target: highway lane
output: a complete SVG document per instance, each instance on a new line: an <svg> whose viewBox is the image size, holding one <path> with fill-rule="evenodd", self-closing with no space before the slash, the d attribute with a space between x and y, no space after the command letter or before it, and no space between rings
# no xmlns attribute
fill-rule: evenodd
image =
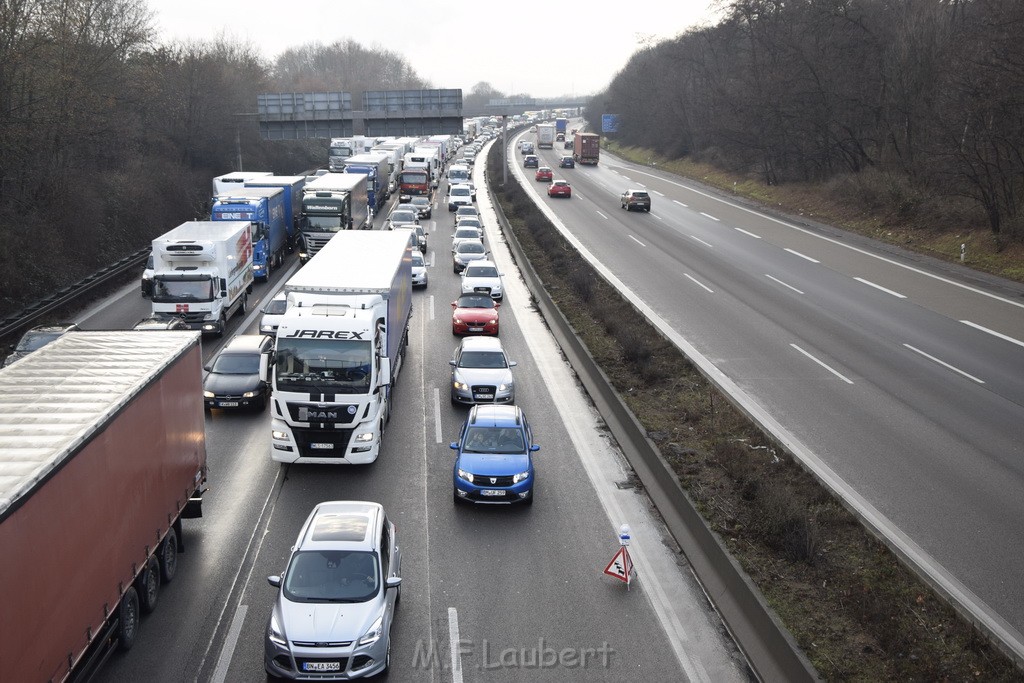
<svg viewBox="0 0 1024 683"><path fill-rule="evenodd" d="M112 681L248 681L261 678L264 630L274 594L264 577L280 572L299 527L316 501L344 498L380 500L396 523L404 557L402 602L394 630L393 680L609 680L642 675L653 680L743 680L747 676L743 662L680 557L666 543L665 532L651 516L645 497L621 485L628 473L536 315L488 216L488 232L510 291L502 311L501 339L517 361L517 401L526 411L541 445L537 504L527 509L454 508L451 499L452 452L449 448L467 411L447 405L448 360L458 341L450 332L450 303L458 294L458 278L450 271L451 218L442 205L431 228L431 283L427 290L415 293L410 351L396 390L398 407L386 432L382 457L370 467L279 466L268 458L269 415L210 414L207 423L211 486L200 522L186 522L187 552L157 611L146 618L134 651L111 659L99 678ZM614 532L621 520L635 527L635 553L642 575L631 591L599 573L616 549ZM125 327L146 313L147 304L133 288L89 317L88 327ZM535 666L532 657L567 650L577 663ZM462 646L459 671L452 670L451 639L456 619ZM240 327L252 333L259 316L254 311ZM256 291L264 301L274 288L258 286ZM207 358L220 342L206 347Z"/></svg>
<svg viewBox="0 0 1024 683"><path fill-rule="evenodd" d="M575 197L569 201L537 196L570 229L581 245L682 339L691 344L848 485L884 517L879 520L918 545L919 558L951 573L950 586L961 582L1019 631L1024 627L1024 594L1012 579L1024 570L1024 516L1022 510L1024 435L1024 312L1020 287L855 238L843 247L834 230L821 232L755 213L739 204L604 155L600 166L555 170L573 184ZM623 212L617 197L627 187L641 185L653 193L652 213ZM542 191L517 154L517 174L524 174L526 185ZM562 150L541 151L542 162L552 166Z"/></svg>

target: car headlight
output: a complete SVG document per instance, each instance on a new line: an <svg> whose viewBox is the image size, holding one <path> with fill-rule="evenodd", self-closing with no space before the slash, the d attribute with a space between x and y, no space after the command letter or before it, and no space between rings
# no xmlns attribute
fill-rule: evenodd
<svg viewBox="0 0 1024 683"><path fill-rule="evenodd" d="M382 635L383 614L381 614L374 622L366 633L359 639L358 644L361 646L369 645L379 640Z"/></svg>
<svg viewBox="0 0 1024 683"><path fill-rule="evenodd" d="M268 627L268 638L274 643L282 647L287 647L287 642L285 637L283 631L277 621L276 614L272 614Z"/></svg>
<svg viewBox="0 0 1024 683"><path fill-rule="evenodd" d="M259 393L258 391L247 391L242 394L243 399L244 398L252 398L256 397Z"/></svg>
<svg viewBox="0 0 1024 683"><path fill-rule="evenodd" d="M469 386L465 383L457 381L453 381L453 387L457 390L469 390Z"/></svg>
<svg viewBox="0 0 1024 683"><path fill-rule="evenodd" d="M513 475L513 483L515 484L528 479L530 475L530 471L525 471L520 473Z"/></svg>
<svg viewBox="0 0 1024 683"><path fill-rule="evenodd" d="M457 471L459 477L470 483L473 483L474 478L473 474L459 468Z"/></svg>
<svg viewBox="0 0 1024 683"><path fill-rule="evenodd" d="M375 434L373 431L369 432L358 434L354 437L354 441L366 443L367 442L373 442Z"/></svg>
<svg viewBox="0 0 1024 683"><path fill-rule="evenodd" d="M461 324L464 322L458 317L453 317L453 323L456 324Z"/></svg>
<svg viewBox="0 0 1024 683"><path fill-rule="evenodd" d="M214 398L215 396L214 392L204 390L203 394L205 398Z"/></svg>
<svg viewBox="0 0 1024 683"><path fill-rule="evenodd" d="M498 387L498 391L509 391L513 389L514 385L513 381L508 381L510 382L500 384Z"/></svg>
<svg viewBox="0 0 1024 683"><path fill-rule="evenodd" d="M488 325L493 326L498 324L498 320L496 319L491 319L487 321L486 321L485 325Z"/></svg>

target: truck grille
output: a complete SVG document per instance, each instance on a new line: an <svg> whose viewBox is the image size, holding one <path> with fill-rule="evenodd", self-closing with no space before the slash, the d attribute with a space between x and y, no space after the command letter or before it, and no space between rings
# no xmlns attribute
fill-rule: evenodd
<svg viewBox="0 0 1024 683"><path fill-rule="evenodd" d="M332 430L295 430L294 434L298 451L300 457L331 458L336 458L340 459L345 457L354 429L334 429Z"/></svg>

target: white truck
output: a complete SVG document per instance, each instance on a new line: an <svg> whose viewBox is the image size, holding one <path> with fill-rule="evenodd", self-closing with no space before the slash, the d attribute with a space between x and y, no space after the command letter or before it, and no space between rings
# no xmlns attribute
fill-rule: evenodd
<svg viewBox="0 0 1024 683"><path fill-rule="evenodd" d="M405 228L392 231L340 232L285 284L288 306L278 325L273 365L269 369L274 401L271 447L272 460L287 463L368 464L379 456L382 431L392 410L393 384L401 371L408 338L408 326L411 313L411 262L415 233Z"/></svg>
<svg viewBox="0 0 1024 683"><path fill-rule="evenodd" d="M272 176L272 172L252 171L241 171L228 173L213 178L212 183L212 197L224 196L244 187L246 181L261 177Z"/></svg>
<svg viewBox="0 0 1024 683"><path fill-rule="evenodd" d="M401 143L391 142L377 144L371 149L371 153L382 153L387 155L388 171L388 189L391 194L398 192L398 182L402 164L402 160L405 150L405 145Z"/></svg>
<svg viewBox="0 0 1024 683"><path fill-rule="evenodd" d="M439 152L437 147L417 147L411 152L406 154L403 160L403 170L422 168L426 169L430 178L431 187L435 188L438 187L442 165L438 156Z"/></svg>
<svg viewBox="0 0 1024 683"><path fill-rule="evenodd" d="M367 176L362 174L328 173L304 185L300 226L302 240L299 251L300 261L304 264L309 260L340 231L365 229L369 227L369 198Z"/></svg>
<svg viewBox="0 0 1024 683"><path fill-rule="evenodd" d="M228 319L237 312L245 315L247 299L253 288L253 245L250 221L191 221L182 224L152 242L154 262L152 297L153 314L181 317L191 329L217 335L224 334Z"/></svg>
<svg viewBox="0 0 1024 683"><path fill-rule="evenodd" d="M348 138L331 138L329 145L329 152L328 167L331 172L342 172L346 159L351 156L362 153L372 141L363 136L355 136Z"/></svg>
<svg viewBox="0 0 1024 683"><path fill-rule="evenodd" d="M536 125L537 133L537 144L538 148L544 148L549 149L553 148L555 136L555 125L550 123L544 123Z"/></svg>

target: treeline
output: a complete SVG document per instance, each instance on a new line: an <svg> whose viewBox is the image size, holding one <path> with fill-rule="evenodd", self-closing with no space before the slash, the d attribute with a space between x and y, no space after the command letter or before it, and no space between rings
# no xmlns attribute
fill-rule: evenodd
<svg viewBox="0 0 1024 683"><path fill-rule="evenodd" d="M617 139L626 144L656 149L673 158L689 157L735 171L755 174L766 183L827 182L864 194L858 199L870 210L884 209L909 218L928 210L938 212L937 202L975 199L998 242L1024 238L1024 5L1020 0L735 0L724 5L721 21L637 52L586 113L591 129L600 130L601 113L616 113L621 118ZM857 179L850 183L834 183L842 177Z"/></svg>
<svg viewBox="0 0 1024 683"><path fill-rule="evenodd" d="M226 42L157 45L151 16L142 0L4 0L0 5L0 245L0 315L6 315L148 244L153 238L181 222L201 216L208 207L211 177L238 169L239 151L244 168L291 174L324 163L327 141L272 143L260 141L255 117L256 97L260 92L381 89L428 87L398 55L352 43L304 46L286 52L272 65L251 46Z"/></svg>

